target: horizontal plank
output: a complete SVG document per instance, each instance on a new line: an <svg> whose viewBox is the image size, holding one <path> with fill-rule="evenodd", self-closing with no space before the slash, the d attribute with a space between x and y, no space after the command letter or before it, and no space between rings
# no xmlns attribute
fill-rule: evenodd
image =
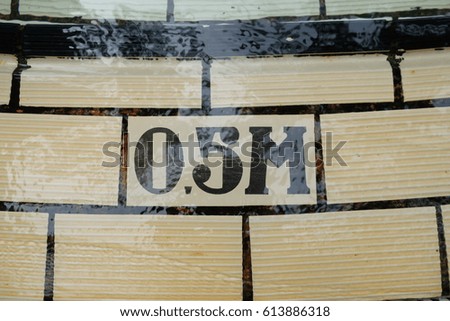
<svg viewBox="0 0 450 321"><path fill-rule="evenodd" d="M11 90L12 74L17 66L17 60L14 56L10 55L0 55L0 104L8 104L10 99Z"/></svg>
<svg viewBox="0 0 450 321"><path fill-rule="evenodd" d="M402 298L430 297L439 296L441 291L440 262L435 207L422 208L394 209L278 216L266 216L250 217L250 226L252 261L254 299L259 300L378 300ZM407 231L399 231L398 226L403 224L408 227ZM383 223L383 227L374 226L374 222Z"/></svg>
<svg viewBox="0 0 450 321"><path fill-rule="evenodd" d="M0 212L0 269L2 272L0 276L0 300L42 300L44 295L44 283L46 263L48 214L42 213L30 213Z"/></svg>
<svg viewBox="0 0 450 321"><path fill-rule="evenodd" d="M206 0L175 0L175 10L174 12L176 21L190 21L213 20L241 20L256 19L268 17L299 16L318 16L320 12L320 7L318 1L312 0L300 0L296 1L286 0L275 2L268 0L251 0L241 1L237 0L217 1L213 2Z"/></svg>
<svg viewBox="0 0 450 321"><path fill-rule="evenodd" d="M36 0L21 0L19 10L21 14L25 14L38 16L59 17L81 17L85 19L112 19L135 20L151 20L166 21L167 0L154 0L150 1L140 0L127 0L129 1L117 0L75 1L69 0L46 0L45 2Z"/></svg>
<svg viewBox="0 0 450 321"><path fill-rule="evenodd" d="M450 98L450 48L446 48L442 50L425 50L407 51L403 56L403 60L401 63L402 78L405 100L409 101Z"/></svg>
<svg viewBox="0 0 450 321"><path fill-rule="evenodd" d="M394 1L382 0L377 1L363 0L326 0L327 15L341 15L356 14L377 13L388 12L407 11L421 9L441 9L450 8L450 3L446 0L429 0L425 1L415 0L398 0Z"/></svg>
<svg viewBox="0 0 450 321"><path fill-rule="evenodd" d="M201 108L201 81L202 67L200 61L178 61L174 59L144 60L130 60L119 58L87 59L36 58L27 60L31 68L23 72L21 83L21 104L27 106L50 107L93 107L98 108L115 107L134 108L132 107L151 108Z"/></svg>
<svg viewBox="0 0 450 321"><path fill-rule="evenodd" d="M254 59L244 58L234 58L227 60L213 61L211 72L211 107L256 107L335 103L389 102L394 100L393 89L392 71L385 55L359 55L357 56L301 57L265 58Z"/></svg>
<svg viewBox="0 0 450 321"><path fill-rule="evenodd" d="M117 117L68 116L52 115L3 114L0 120L0 128L8 133L0 135L0 200L5 201L45 203L60 203L116 205L118 200L119 166L113 167L104 167L101 163L112 160L103 154L103 145L109 142L121 143L121 127L122 119ZM120 156L120 148L111 148L110 151Z"/></svg>
<svg viewBox="0 0 450 321"><path fill-rule="evenodd" d="M450 108L423 108L425 109L338 114L321 116L322 138L324 145L324 153L328 203L339 203L390 200L424 197L447 196L450 188L450 163L446 161L445 154L450 148ZM339 143L345 143L336 156L332 151ZM335 156L339 157L344 161L338 162Z"/></svg>
<svg viewBox="0 0 450 321"><path fill-rule="evenodd" d="M118 215L113 216L101 215L73 215L57 214L55 220L55 291L54 295L56 300L80 299L84 300L107 299L120 299L161 300L165 299L182 300L205 300L238 300L242 298L242 217L228 217L210 216L206 217L188 216L140 216ZM160 236L171 234L170 240ZM228 234L222 236L225 227Z"/></svg>

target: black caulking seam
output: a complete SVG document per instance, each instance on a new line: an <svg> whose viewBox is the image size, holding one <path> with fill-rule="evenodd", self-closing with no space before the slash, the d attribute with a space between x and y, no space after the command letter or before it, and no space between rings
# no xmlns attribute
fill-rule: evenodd
<svg viewBox="0 0 450 321"><path fill-rule="evenodd" d="M449 267L448 262L448 255L446 243L444 223L443 220L442 208L441 205L436 205L436 211L437 229L439 242L439 246L441 274L442 292L442 296L446 296L450 295Z"/></svg>
<svg viewBox="0 0 450 321"><path fill-rule="evenodd" d="M167 0L167 22L174 22L174 0Z"/></svg>
<svg viewBox="0 0 450 321"><path fill-rule="evenodd" d="M211 112L211 58L206 55L205 55L202 60L202 87L201 91L202 101L202 109L206 116Z"/></svg>
<svg viewBox="0 0 450 321"><path fill-rule="evenodd" d="M209 109L208 115L212 116L251 115L295 115L318 114L322 115L326 114L355 113L377 111L387 111L400 109L392 102L382 103L362 103L340 104L304 105L280 106L248 107L234 108L236 107L214 108ZM0 112L20 113L29 114L74 115L107 116L170 116L183 115L183 117L193 117L205 115L204 109L175 108L173 109L163 108L63 108L29 106L11 107L4 105L0 107ZM450 107L450 97L443 99L414 101L406 101L402 109L416 109L440 107ZM208 94L208 82L205 80L205 93L204 102L205 106L209 106Z"/></svg>
<svg viewBox="0 0 450 321"><path fill-rule="evenodd" d="M398 53L394 51L389 54L388 59L392 69L393 80L394 92L394 106L397 108L403 108L404 106L404 94L403 89L402 74L400 66L400 63L402 58L400 56L400 59Z"/></svg>
<svg viewBox="0 0 450 321"><path fill-rule="evenodd" d="M11 0L11 6L10 19L12 20L19 19L20 14L19 13L19 0Z"/></svg>
<svg viewBox="0 0 450 321"><path fill-rule="evenodd" d="M128 116L123 116L122 121L121 144L121 158L120 162L119 189L119 195L118 202L119 206L126 207L127 197L127 179L128 157L129 150L128 147Z"/></svg>
<svg viewBox="0 0 450 321"><path fill-rule="evenodd" d="M320 118L320 114L315 114L315 126L316 164L316 185L317 201L318 211L321 212L325 208L326 210L327 204L326 184L325 175L325 162L323 150L326 146L323 146L321 125Z"/></svg>
<svg viewBox="0 0 450 321"><path fill-rule="evenodd" d="M322 19L326 19L327 17L326 4L326 0L319 0L320 10L320 18Z"/></svg>
<svg viewBox="0 0 450 321"><path fill-rule="evenodd" d="M249 223L249 214L242 214L242 235L243 257L243 301L253 301L253 282L252 271L251 248L250 226Z"/></svg>
<svg viewBox="0 0 450 321"><path fill-rule="evenodd" d="M80 205L76 204L54 204L32 203L10 202L0 201L0 210L14 212L29 212L79 214L105 214L112 215L123 214L136 215L177 214L184 213L190 215L229 215L233 216L238 215L247 214L251 216L256 215L312 214L319 212L334 212L356 210L365 210L407 208L430 207L434 207L438 204L443 205L450 205L450 195L442 197L407 199L366 202L333 204L327 203L326 208L322 205L302 205L296 204L288 205L258 206L222 206L218 207L210 206L202 206L190 207L181 205L169 207L147 205L149 206L102 206L91 204Z"/></svg>
<svg viewBox="0 0 450 321"><path fill-rule="evenodd" d="M47 245L46 264L45 273L44 296L44 301L53 301L54 291L54 279L55 245L55 212L49 214L48 224L47 241Z"/></svg>
<svg viewBox="0 0 450 321"><path fill-rule="evenodd" d="M24 30L23 26L19 26L17 32L17 37L15 46L16 48L16 53L18 64L13 72L12 77L10 97L9 107L13 109L20 107L20 95L21 79L21 75L24 70L28 68L26 59L23 53L23 38Z"/></svg>

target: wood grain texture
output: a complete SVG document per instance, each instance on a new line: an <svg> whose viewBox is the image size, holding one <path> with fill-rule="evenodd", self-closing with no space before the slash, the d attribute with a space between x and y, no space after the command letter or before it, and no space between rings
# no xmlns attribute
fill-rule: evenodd
<svg viewBox="0 0 450 321"><path fill-rule="evenodd" d="M81 0L77 1L69 0L47 0L43 1L35 0L21 0L19 9L21 14L26 14L38 16L59 17L81 17L85 19L112 19L135 20L151 20L166 21L167 0L153 0L149 1L143 0Z"/></svg>
<svg viewBox="0 0 450 321"><path fill-rule="evenodd" d="M64 203L110 205L117 205L119 178L119 164L114 167L108 167L102 166L103 161L111 163L114 159L103 154L103 145L109 142L116 142L117 147L110 147L109 152L117 154L120 159L121 125L122 118L117 117L70 116L23 114L9 114L3 113L0 117L0 201L47 203Z"/></svg>
<svg viewBox="0 0 450 321"><path fill-rule="evenodd" d="M0 300L42 300L44 296L44 283L46 263L47 235L48 214L40 213L24 213L0 212Z"/></svg>
<svg viewBox="0 0 450 321"><path fill-rule="evenodd" d="M250 224L254 296L255 300L375 300L435 297L441 294L440 261L435 208L425 208L396 209L297 215L250 217Z"/></svg>
<svg viewBox="0 0 450 321"><path fill-rule="evenodd" d="M425 1L415 0L399 0L395 1L383 0L378 1L362 0L326 0L327 15L335 15L358 14L381 12L388 12L405 11L421 9L441 9L450 8L450 0L429 0Z"/></svg>
<svg viewBox="0 0 450 321"><path fill-rule="evenodd" d="M0 3L0 13L3 14L8 14L10 13L10 9L11 1L7 0L1 0Z"/></svg>
<svg viewBox="0 0 450 321"><path fill-rule="evenodd" d="M448 196L450 189L450 163L447 159L450 155L450 108L425 108L424 109L335 114L321 116L322 138L324 145L325 172L328 202L332 204L417 198L441 196ZM333 156L332 150L341 142L346 143L337 153L342 159L344 163L340 164Z"/></svg>
<svg viewBox="0 0 450 321"><path fill-rule="evenodd" d="M242 258L241 217L221 217L215 216L199 217L189 216L71 215L56 215L55 224L56 245L55 268L55 288L54 299L59 300L197 300L240 300L242 296Z"/></svg>
<svg viewBox="0 0 450 321"><path fill-rule="evenodd" d="M217 60L213 62L211 71L212 87L211 99L212 107L254 107L338 103L387 102L394 101L392 73L390 66L384 55L360 55L356 56L299 57L267 58L254 59L242 58L234 58L226 60Z"/></svg>
<svg viewBox="0 0 450 321"><path fill-rule="evenodd" d="M425 50L407 51L403 56L403 61L401 62L402 80L405 100L410 101L434 99L446 98L450 98L450 47L443 50Z"/></svg>
<svg viewBox="0 0 450 321"><path fill-rule="evenodd" d="M268 0L247 0L243 1L235 0L216 1L202 0L174 0L175 6L175 20L182 21L219 20L231 20L238 19L243 20L265 18L265 17L292 16L308 16L313 15L318 16L320 7L318 1L314 0L284 0L276 2Z"/></svg>
<svg viewBox="0 0 450 321"><path fill-rule="evenodd" d="M17 61L15 57L11 55L0 55L0 104L9 104L11 90L12 74L17 66Z"/></svg>
<svg viewBox="0 0 450 321"><path fill-rule="evenodd" d="M201 81L202 67L200 61L178 61L174 59L146 60L130 60L118 58L84 59L38 58L29 60L28 64L32 67L22 73L21 104L27 106L50 107L116 107L135 108L139 107L166 108L201 108Z"/></svg>

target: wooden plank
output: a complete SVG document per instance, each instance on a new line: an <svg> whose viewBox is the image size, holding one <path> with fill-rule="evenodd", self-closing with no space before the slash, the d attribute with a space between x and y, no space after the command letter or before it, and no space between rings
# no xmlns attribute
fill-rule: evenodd
<svg viewBox="0 0 450 321"><path fill-rule="evenodd" d="M0 1L0 13L3 14L10 14L10 1Z"/></svg>
<svg viewBox="0 0 450 321"><path fill-rule="evenodd" d="M405 100L410 101L436 99L445 98L450 98L450 48L446 48L442 50L425 50L407 51L403 56L403 61L401 62L402 80Z"/></svg>
<svg viewBox="0 0 450 321"><path fill-rule="evenodd" d="M175 59L139 60L131 60L119 58L85 59L50 58L41 58L31 59L27 62L32 67L22 73L21 104L27 106L50 107L94 107L98 108L107 107L144 108L148 107L155 108L201 108L201 81L202 67L200 61L179 61Z"/></svg>
<svg viewBox="0 0 450 321"><path fill-rule="evenodd" d="M421 9L441 9L450 8L450 2L447 0L429 0L425 1L415 0L407 0L395 1L395 2L387 0L374 1L366 0L326 0L327 15L336 15L359 14L382 12L388 12L407 11Z"/></svg>
<svg viewBox="0 0 450 321"><path fill-rule="evenodd" d="M5 103L5 105L9 103L11 90L12 74L17 66L17 61L15 57L11 55L0 55L0 105Z"/></svg>
<svg viewBox="0 0 450 321"><path fill-rule="evenodd" d="M101 166L103 162L112 162L115 158L107 157L103 152L104 143L115 142L117 147L110 147L109 151L116 154L116 158L120 160L121 124L122 118L118 117L71 116L24 114L10 114L2 113L0 119L0 200L19 202L90 204L107 205L117 205L118 197L119 173L120 164L114 167Z"/></svg>
<svg viewBox="0 0 450 321"><path fill-rule="evenodd" d="M254 107L338 103L386 102L393 101L394 97L393 90L392 70L384 55L374 55L342 56L312 57L300 57L266 58L252 59L239 57L226 60L217 60L213 62L211 72L211 85L212 89L211 98L212 107Z"/></svg>
<svg viewBox="0 0 450 321"><path fill-rule="evenodd" d="M57 17L81 17L85 19L112 19L135 20L151 20L166 21L167 0L154 0L150 1L140 0L84 0L80 1L66 0L48 0L44 1L34 0L21 0L19 9L21 14L40 16Z"/></svg>
<svg viewBox="0 0 450 321"><path fill-rule="evenodd" d="M396 209L295 215L250 217L250 226L254 300L378 300L435 297L441 295L441 281L439 251L435 211L434 207L424 208Z"/></svg>
<svg viewBox="0 0 450 321"><path fill-rule="evenodd" d="M294 204L316 204L315 137L313 115L257 115L251 116L237 115L239 116L189 117L130 117L128 125L130 142L127 193L127 204L134 206L211 206L228 206ZM258 127L268 131L261 142L255 141L252 131L258 132ZM164 144L170 141L175 142L176 137L180 140L179 148L171 147L168 154ZM286 132L287 128L292 128L293 138L288 138ZM176 155L170 163L166 155ZM264 147L265 151L253 150L258 146ZM146 135L152 129L151 135ZM172 132L174 136L167 136ZM273 163L269 156L277 163Z"/></svg>
<svg viewBox="0 0 450 321"><path fill-rule="evenodd" d="M241 20L256 19L268 17L299 16L318 16L320 7L318 1L312 0L299 0L295 1L289 0L284 0L276 2L268 0L248 0L244 1L232 0L222 1L194 0L175 0L175 20L180 21L220 20L233 20L237 19Z"/></svg>
<svg viewBox="0 0 450 321"><path fill-rule="evenodd" d="M54 299L59 300L108 300L112 299L127 300L242 300L242 217L196 216L184 216L76 215L56 215L55 221L56 248L55 263L55 286Z"/></svg>
<svg viewBox="0 0 450 321"><path fill-rule="evenodd" d="M321 115L322 139L324 146L325 171L328 203L340 203L361 202L447 196L450 190L450 164L447 160L450 155L450 108L425 108L424 109L352 113L325 115ZM332 150L342 142L346 144L337 152L344 162L338 162Z"/></svg>
<svg viewBox="0 0 450 321"><path fill-rule="evenodd" d="M42 300L44 296L45 271L46 267L47 234L48 214L40 213L28 213L0 212L0 269L2 272L0 275L0 300Z"/></svg>

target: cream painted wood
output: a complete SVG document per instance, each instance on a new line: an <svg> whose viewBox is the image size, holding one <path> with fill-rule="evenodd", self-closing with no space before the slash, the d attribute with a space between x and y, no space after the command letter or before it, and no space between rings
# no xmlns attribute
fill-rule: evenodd
<svg viewBox="0 0 450 321"><path fill-rule="evenodd" d="M450 155L450 108L427 108L423 109L321 115L322 140L324 144L325 172L328 202L332 204L417 198L441 196L448 196L450 189L450 163L448 159ZM332 150L341 142L346 143L338 152L344 163L340 164L333 156Z"/></svg>
<svg viewBox="0 0 450 321"><path fill-rule="evenodd" d="M46 262L48 214L40 213L32 213L0 212L0 300L43 300L44 292Z"/></svg>
<svg viewBox="0 0 450 321"><path fill-rule="evenodd" d="M242 217L206 216L164 216L160 215L142 216L120 215L56 215L55 221L56 248L55 261L55 286L54 299L59 300L221 300L242 300Z"/></svg>
<svg viewBox="0 0 450 321"><path fill-rule="evenodd" d="M420 9L446 9L450 8L450 0L429 0L425 1L415 0L401 0L395 1L381 0L377 1L363 0L326 0L327 15L335 15L358 14L381 12L387 12L406 11Z"/></svg>
<svg viewBox="0 0 450 321"><path fill-rule="evenodd" d="M0 13L3 14L10 14L11 2L12 1L6 0L0 0Z"/></svg>
<svg viewBox="0 0 450 321"><path fill-rule="evenodd" d="M44 203L62 203L112 205L117 205L118 197L119 174L120 164L114 167L103 167L103 162L112 163L115 157L109 157L103 153L103 145L112 141L117 145L108 148L109 152L116 154L116 159L120 159L121 125L122 119L118 117L72 116L25 114L12 114L2 113L0 117L0 201Z"/></svg>
<svg viewBox="0 0 450 321"><path fill-rule="evenodd" d="M450 47L443 50L425 50L407 51L403 56L403 60L400 65L401 67L402 77L404 96L406 101L411 101L433 99L450 98Z"/></svg>
<svg viewBox="0 0 450 321"><path fill-rule="evenodd" d="M175 6L175 21L182 21L219 20L233 20L238 19L243 20L265 18L265 17L290 16L318 16L320 12L320 8L319 1L313 0L284 0L276 2L268 0L226 0L222 1L214 0L174 0Z"/></svg>
<svg viewBox="0 0 450 321"><path fill-rule="evenodd" d="M175 59L140 60L133 60L118 58L84 59L40 58L29 59L28 64L32 67L22 73L21 88L21 104L27 106L50 107L92 107L101 108L106 107L143 108L147 107L158 108L201 108L201 83L202 67L200 61L179 61Z"/></svg>
<svg viewBox="0 0 450 321"><path fill-rule="evenodd" d="M385 55L367 55L312 57L293 57L287 56L280 58L236 58L213 61L211 72L211 99L212 107L254 107L338 103L388 102L394 100L392 71Z"/></svg>
<svg viewBox="0 0 450 321"><path fill-rule="evenodd" d="M17 60L14 56L10 55L4 55L0 54L0 105L5 103L5 105L9 103L11 91L12 75L17 66Z"/></svg>
<svg viewBox="0 0 450 321"><path fill-rule="evenodd" d="M379 300L435 297L441 295L441 279L440 260L435 207L422 208L394 209L295 215L250 217L250 226L254 300Z"/></svg>
<svg viewBox="0 0 450 321"><path fill-rule="evenodd" d="M166 21L167 9L167 0L76 0L21 0L19 10L21 14L25 14L38 16L61 17L81 17L85 19L110 19L133 20L149 20Z"/></svg>

